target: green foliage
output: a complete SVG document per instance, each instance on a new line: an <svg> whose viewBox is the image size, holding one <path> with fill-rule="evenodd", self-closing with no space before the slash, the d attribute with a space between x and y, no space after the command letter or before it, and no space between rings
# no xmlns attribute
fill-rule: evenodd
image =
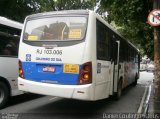
<svg viewBox="0 0 160 119"><path fill-rule="evenodd" d="M1 0L0 5L0 16L2 16L18 21L23 22L26 15L28 15L34 12L35 11L35 7L30 5L34 5L32 0Z"/></svg>
<svg viewBox="0 0 160 119"><path fill-rule="evenodd" d="M62 10L80 9L93 9L95 5L95 0L1 0L0 5L0 16L2 16L18 21L23 22L25 18L27 15L39 12L55 11Z"/></svg>
<svg viewBox="0 0 160 119"><path fill-rule="evenodd" d="M107 10L109 15L108 15L107 19L110 24L113 20L115 22L117 26L120 26L119 33L120 31L123 35L125 37L130 40L133 44L136 44L140 50L142 54L147 54L152 60L153 58L153 30L147 22L147 17L152 4L149 3L145 0L106 0L102 0L101 3L101 7L106 10Z"/></svg>
<svg viewBox="0 0 160 119"><path fill-rule="evenodd" d="M89 1L83 0L84 1L80 0L46 0L48 1L44 0L40 0L36 3L39 4L39 10L38 10L39 12L50 11L66 10L77 9L93 9L95 3L93 1L95 0L87 0Z"/></svg>

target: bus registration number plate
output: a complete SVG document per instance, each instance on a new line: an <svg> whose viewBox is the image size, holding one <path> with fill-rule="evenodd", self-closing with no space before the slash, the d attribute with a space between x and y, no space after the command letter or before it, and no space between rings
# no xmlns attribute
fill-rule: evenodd
<svg viewBox="0 0 160 119"><path fill-rule="evenodd" d="M79 65L75 64L64 64L63 69L64 74L65 73L69 73L78 74L79 72Z"/></svg>
<svg viewBox="0 0 160 119"><path fill-rule="evenodd" d="M43 67L43 72L55 72L55 67L50 66L47 66Z"/></svg>

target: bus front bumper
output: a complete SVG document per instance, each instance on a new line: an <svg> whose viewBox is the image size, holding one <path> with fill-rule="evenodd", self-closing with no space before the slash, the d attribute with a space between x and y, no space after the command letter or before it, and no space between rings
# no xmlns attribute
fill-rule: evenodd
<svg viewBox="0 0 160 119"><path fill-rule="evenodd" d="M20 90L24 91L38 94L54 96L66 98L70 98L82 100L94 100L94 93L93 84L79 85L68 85L52 84L44 83L31 81L29 80L23 79L19 77L18 78L18 86L19 90Z"/></svg>

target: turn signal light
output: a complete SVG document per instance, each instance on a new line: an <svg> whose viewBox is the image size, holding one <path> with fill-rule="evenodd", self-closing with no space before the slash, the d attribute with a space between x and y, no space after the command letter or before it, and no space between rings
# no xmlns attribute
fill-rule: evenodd
<svg viewBox="0 0 160 119"><path fill-rule="evenodd" d="M84 74L83 77L84 80L88 80L89 78L89 74Z"/></svg>
<svg viewBox="0 0 160 119"><path fill-rule="evenodd" d="M24 76L22 67L22 63L19 59L19 77L24 78Z"/></svg>
<svg viewBox="0 0 160 119"><path fill-rule="evenodd" d="M90 62L86 62L88 63L84 63L82 66L81 71L80 69L80 74L78 82L79 85L88 84L92 83L92 63Z"/></svg>

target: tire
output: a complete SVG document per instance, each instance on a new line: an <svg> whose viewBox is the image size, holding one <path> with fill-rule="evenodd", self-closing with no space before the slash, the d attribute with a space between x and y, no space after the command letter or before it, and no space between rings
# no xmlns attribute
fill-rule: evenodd
<svg viewBox="0 0 160 119"><path fill-rule="evenodd" d="M118 100L119 100L122 94L122 81L120 80L118 84L117 91L115 94L115 99Z"/></svg>
<svg viewBox="0 0 160 119"><path fill-rule="evenodd" d="M2 82L0 82L0 109L4 107L8 100L10 96L9 95L9 90L6 84Z"/></svg>
<svg viewBox="0 0 160 119"><path fill-rule="evenodd" d="M138 82L137 74L135 77L135 81L133 82L133 86L136 86L137 84L137 80Z"/></svg>

